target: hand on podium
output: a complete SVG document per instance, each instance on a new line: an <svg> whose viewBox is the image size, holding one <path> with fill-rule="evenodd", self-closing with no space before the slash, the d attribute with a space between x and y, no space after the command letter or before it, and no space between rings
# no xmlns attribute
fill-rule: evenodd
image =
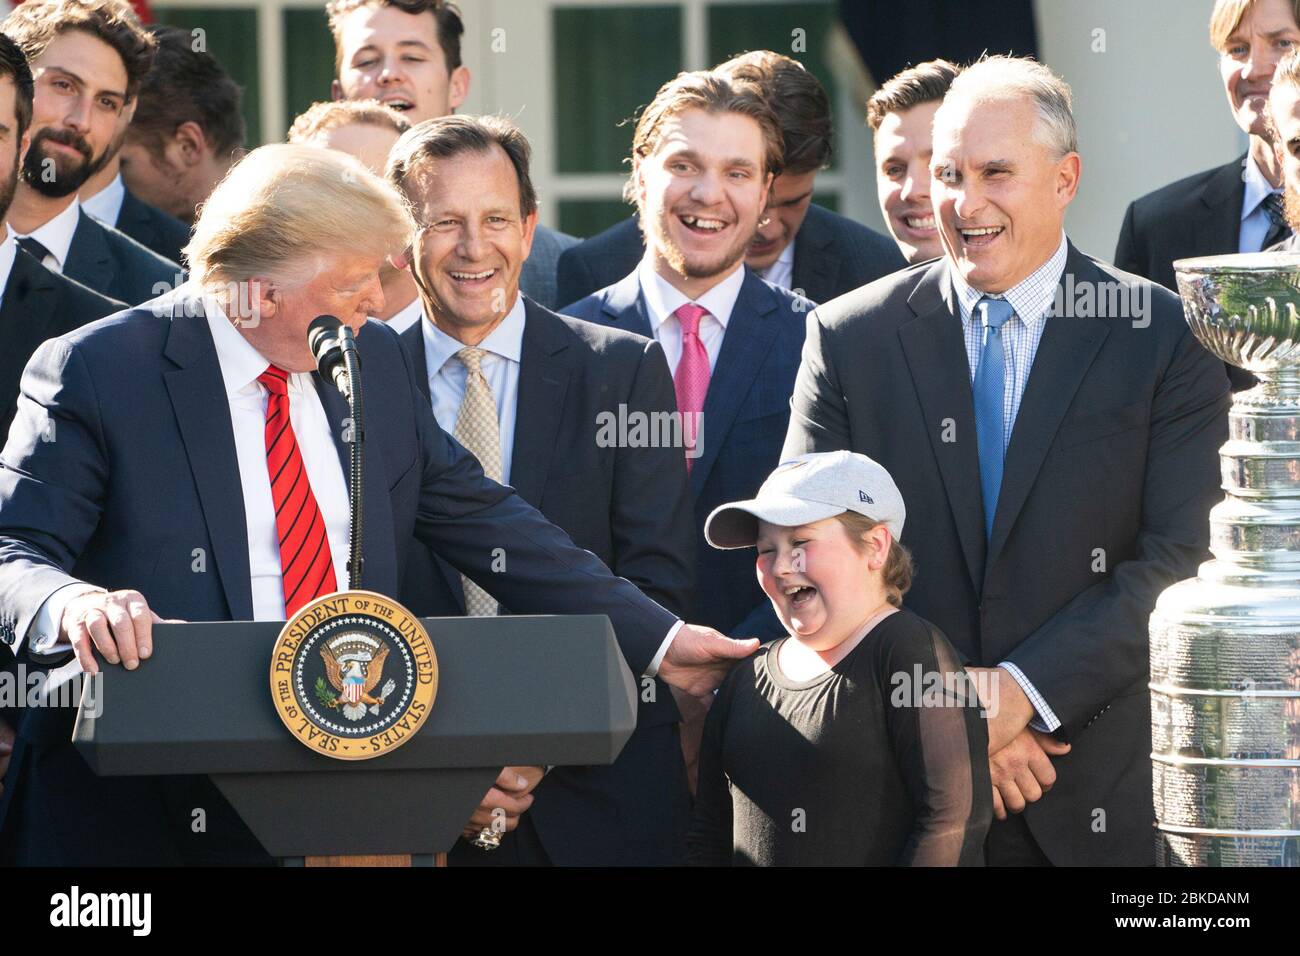
<svg viewBox="0 0 1300 956"><path fill-rule="evenodd" d="M483 830L497 826L499 830L503 825L497 820L502 820L505 833L517 828L521 816L533 803L532 790L538 785L545 774L544 768L537 766L505 767L499 775L494 786L487 792L461 834L468 840L473 840Z"/></svg>
<svg viewBox="0 0 1300 956"><path fill-rule="evenodd" d="M86 673L95 674L99 669L94 653L97 649L109 664L121 664L128 670L134 669L152 654L152 623L177 623L165 621L150 609L143 595L134 590L104 591L92 590L73 597L64 608L60 628L60 641L68 641Z"/></svg>
<svg viewBox="0 0 1300 956"><path fill-rule="evenodd" d="M738 660L748 657L758 649L760 642L755 638L736 640L726 637L712 628L687 623L680 628L671 643L656 675L670 685L698 698L715 690Z"/></svg>

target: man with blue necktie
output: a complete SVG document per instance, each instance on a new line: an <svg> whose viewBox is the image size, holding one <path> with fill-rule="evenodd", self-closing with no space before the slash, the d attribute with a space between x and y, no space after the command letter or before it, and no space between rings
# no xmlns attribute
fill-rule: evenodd
<svg viewBox="0 0 1300 956"><path fill-rule="evenodd" d="M906 604L943 630L976 673L988 713L990 760L996 815L985 849L990 865L1149 865L1153 863L1147 621L1159 591L1192 573L1208 551L1208 510L1218 497L1218 447L1227 437L1228 384L1222 365L1195 342L1172 293L1082 255L1063 234L1065 211L1077 192L1081 169L1069 87L1047 68L1030 60L990 56L959 74L934 118L931 193L945 255L853 292L810 315L784 456L846 448L869 455L894 474L909 510L904 542L914 553L919 572Z"/></svg>

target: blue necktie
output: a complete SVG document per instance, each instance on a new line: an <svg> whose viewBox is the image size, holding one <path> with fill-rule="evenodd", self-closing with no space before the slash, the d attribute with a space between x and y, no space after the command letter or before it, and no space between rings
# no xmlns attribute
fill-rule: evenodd
<svg viewBox="0 0 1300 956"><path fill-rule="evenodd" d="M973 386L976 429L982 493L985 515L986 537L990 539L1002 480L1004 460L1004 401L1005 367L1001 328L1014 314L1012 306L1004 299L985 297L980 300L971 321L983 320L987 330Z"/></svg>

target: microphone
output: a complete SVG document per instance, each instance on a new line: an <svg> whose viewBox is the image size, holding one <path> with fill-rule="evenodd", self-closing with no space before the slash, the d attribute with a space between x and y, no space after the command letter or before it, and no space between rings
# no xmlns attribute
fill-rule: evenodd
<svg viewBox="0 0 1300 956"><path fill-rule="evenodd" d="M351 339L351 330L344 326L337 317L330 315L320 315L311 322L308 329L308 344L316 361L318 369L327 380L331 380L341 393L350 401L352 397L352 388L344 357L344 338Z"/></svg>

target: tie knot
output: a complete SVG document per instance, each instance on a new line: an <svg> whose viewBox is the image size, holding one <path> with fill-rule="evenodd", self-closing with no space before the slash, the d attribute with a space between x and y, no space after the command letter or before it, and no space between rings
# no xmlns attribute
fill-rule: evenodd
<svg viewBox="0 0 1300 956"><path fill-rule="evenodd" d="M456 357L466 368L470 374L481 374L481 363L487 352L483 349L475 347L464 347L456 353Z"/></svg>
<svg viewBox="0 0 1300 956"><path fill-rule="evenodd" d="M1006 299L994 298L986 296L980 299L978 306L978 311L982 316L987 326L992 329L997 330L1013 317L1014 309Z"/></svg>
<svg viewBox="0 0 1300 956"><path fill-rule="evenodd" d="M678 319L682 329L683 335L698 335L699 324L702 318L709 313L705 308L693 303L686 303L675 310L674 314Z"/></svg>
<svg viewBox="0 0 1300 956"><path fill-rule="evenodd" d="M1273 192L1265 196L1260 205L1264 210L1273 225L1282 225L1285 221L1284 201L1281 193Z"/></svg>
<svg viewBox="0 0 1300 956"><path fill-rule="evenodd" d="M287 372L273 365L269 365L265 371L258 376L258 381L272 393L278 395L287 395Z"/></svg>
<svg viewBox="0 0 1300 956"><path fill-rule="evenodd" d="M18 246L42 263L46 256L50 254L48 249L40 242L33 237L27 236L16 239Z"/></svg>

